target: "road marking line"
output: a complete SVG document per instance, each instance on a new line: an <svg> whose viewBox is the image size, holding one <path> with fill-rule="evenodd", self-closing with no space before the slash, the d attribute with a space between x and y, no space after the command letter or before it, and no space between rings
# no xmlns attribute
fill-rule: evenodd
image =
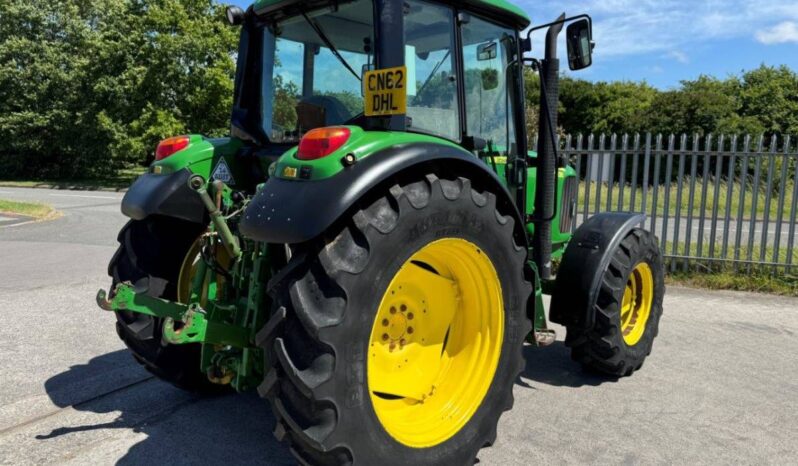
<svg viewBox="0 0 798 466"><path fill-rule="evenodd" d="M71 409L75 409L80 406L126 390L150 381L156 380L156 376L148 376L138 380L93 396L85 400L79 401L63 407L59 407L51 411L22 421L16 424L0 429L0 435L4 435L39 422Z"/></svg>
<svg viewBox="0 0 798 466"><path fill-rule="evenodd" d="M0 229L10 228L15 227L26 225L38 222L40 220L31 220L23 222L19 223L15 223L10 225L4 225L0 224Z"/></svg>
<svg viewBox="0 0 798 466"><path fill-rule="evenodd" d="M103 196L83 195L61 194L50 194L50 196L61 197L70 197L81 198L104 199L110 199L117 200L121 199L119 197Z"/></svg>

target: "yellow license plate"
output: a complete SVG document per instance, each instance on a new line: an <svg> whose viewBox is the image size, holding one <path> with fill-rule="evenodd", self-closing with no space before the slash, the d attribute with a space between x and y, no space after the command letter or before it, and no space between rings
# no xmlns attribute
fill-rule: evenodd
<svg viewBox="0 0 798 466"><path fill-rule="evenodd" d="M407 71L405 66L393 68L376 70L367 72L364 77L365 99L365 115L369 117L374 116L406 115L407 107Z"/></svg>

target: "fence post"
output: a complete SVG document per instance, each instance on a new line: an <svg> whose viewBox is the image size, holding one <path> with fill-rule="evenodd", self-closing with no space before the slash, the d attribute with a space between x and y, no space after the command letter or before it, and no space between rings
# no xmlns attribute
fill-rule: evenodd
<svg viewBox="0 0 798 466"><path fill-rule="evenodd" d="M601 199L601 195L604 179L604 164L605 146L606 136L602 133L599 138L599 149L596 154L598 158L597 169L598 172L597 177L596 189L595 212L596 214L600 212L602 204Z"/></svg>
<svg viewBox="0 0 798 466"><path fill-rule="evenodd" d="M675 135L671 134L669 138L667 155L666 160L666 169L665 184L664 199L663 222L662 236L661 240L662 244L661 248L664 254L666 254L668 233L668 229L670 213L670 195L672 180L673 164L673 160L675 148Z"/></svg>
<svg viewBox="0 0 798 466"><path fill-rule="evenodd" d="M788 188L787 183L790 164L789 153L791 142L791 138L788 134L784 140L782 163L780 180L779 185L779 193L777 213L777 219L774 242L773 257L777 263L781 261L780 248L781 244L782 226L784 219L784 213L786 192ZM776 266L774 266L771 273L776 273Z"/></svg>
<svg viewBox="0 0 798 466"><path fill-rule="evenodd" d="M591 133L588 137L586 157L587 158L586 169L585 201L584 204L584 222L589 218L590 212L591 198L590 200L592 182L593 162L594 153L592 151L594 144L594 135Z"/></svg>
<svg viewBox="0 0 798 466"><path fill-rule="evenodd" d="M680 234L683 193L683 185L686 159L687 143L687 135L683 134L680 140L679 158L677 176L677 187L675 215L674 224L674 231L672 248L673 256L671 262L671 272L676 272L676 268L677 258L679 254L679 242Z"/></svg>
<svg viewBox="0 0 798 466"><path fill-rule="evenodd" d="M740 190L738 211L737 220L737 224L734 259L735 268L735 272L737 272L741 253L742 235L742 229L744 222L744 209L745 195L746 191L745 187L748 176L751 136L747 134L744 142L743 163L740 175Z"/></svg>
<svg viewBox="0 0 798 466"><path fill-rule="evenodd" d="M627 153L628 149L628 134L624 134L622 137L621 162L621 167L618 179L619 185L619 195L617 205L617 211L633 211L634 209L632 205L630 209L624 209L624 199L626 180Z"/></svg>
<svg viewBox="0 0 798 466"><path fill-rule="evenodd" d="M760 247L760 263L766 262L766 256L768 244L768 237L770 222L770 211L772 202L773 188L773 183L775 168L775 161L778 141L775 133L771 138L769 152L767 156L768 160L767 178L766 185L765 194L764 217L762 223L762 233ZM762 153L761 157L766 155Z"/></svg>
<svg viewBox="0 0 798 466"><path fill-rule="evenodd" d="M654 161L653 183L652 184L653 189L652 202L652 213L650 223L651 224L650 229L651 232L656 232L658 209L658 194L660 182L661 162L662 138L662 134L658 134L656 138L656 147L653 153ZM648 160L652 154L651 147L651 135L649 132L647 135L646 159ZM647 192L644 191L643 206L643 211L646 212Z"/></svg>
<svg viewBox="0 0 798 466"><path fill-rule="evenodd" d="M795 162L795 166L793 176L793 191L791 211L788 239L787 254L787 274L791 273L792 268L795 242L796 232L796 224L798 220L798 146L796 147Z"/></svg>
<svg viewBox="0 0 798 466"><path fill-rule="evenodd" d="M733 190L736 164L736 159L738 144L738 135L733 135L731 143L731 153L727 178L727 190L725 214L724 225L724 233L721 256L724 257L728 257L728 250L731 224L732 202L734 194Z"/></svg>
<svg viewBox="0 0 798 466"><path fill-rule="evenodd" d="M696 189L697 167L698 157L700 150L700 136L696 133L693 137L693 150L691 156L690 184L688 194L688 200L687 217L685 237L685 257L683 261L683 270L686 274L688 270L689 262L688 258L693 256L692 249L692 229L694 213Z"/></svg>
<svg viewBox="0 0 798 466"><path fill-rule="evenodd" d="M714 187L712 207L712 223L710 229L709 252L709 256L711 260L708 264L711 270L714 268L716 256L715 257L717 236L718 218L720 203L720 194L721 176L723 165L723 156L725 148L725 135L721 134L718 140L718 151L716 156L716 160L714 176Z"/></svg>
<svg viewBox="0 0 798 466"><path fill-rule="evenodd" d="M755 159L751 209L748 237L747 264L746 270L750 275L752 268L752 264L754 256L754 240L756 235L757 215L758 202L759 198L762 159L764 148L764 134L760 135Z"/></svg>
<svg viewBox="0 0 798 466"><path fill-rule="evenodd" d="M697 238L697 257L704 258L703 253L704 233L706 212L707 194L710 160L710 152L711 152L713 136L710 134L706 136L704 147L704 152L701 191L701 198L699 208L699 224ZM698 158L698 154L696 154L696 158Z"/></svg>

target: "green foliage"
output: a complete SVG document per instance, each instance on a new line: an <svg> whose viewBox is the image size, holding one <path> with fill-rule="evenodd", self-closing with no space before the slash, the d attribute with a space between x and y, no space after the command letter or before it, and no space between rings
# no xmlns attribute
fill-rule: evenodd
<svg viewBox="0 0 798 466"><path fill-rule="evenodd" d="M2 178L77 178L108 177L125 166L146 164L152 158L157 141L183 132L218 136L228 134L238 30L225 25L223 6L211 0L3 0L0 4L0 157ZM723 80L705 76L682 82L677 89L660 91L643 82L589 82L565 76L561 82L560 131L573 134L623 132L700 133L798 134L798 74L786 67L761 67ZM300 92L295 84L275 77L275 125L289 129L296 128L296 103ZM443 73L434 77L410 105L449 108L454 90L452 78ZM527 132L536 134L540 85L536 74L526 70ZM493 76L469 69L465 78L469 93L494 87ZM351 93L334 94L354 115L362 110L362 96Z"/></svg>
<svg viewBox="0 0 798 466"><path fill-rule="evenodd" d="M159 139L181 133L224 134L228 132L232 93L237 31L225 25L223 7L205 0L7 0L0 4L0 155L4 164L3 177L71 178L109 175L122 166L149 160Z"/></svg>
<svg viewBox="0 0 798 466"><path fill-rule="evenodd" d="M565 76L560 82L560 123L562 131L569 134L647 132L669 134L755 134L777 135L798 134L798 74L786 67L770 67L763 65L756 69L723 80L703 75L693 81L683 81L677 89L660 91L645 83L621 82L590 82ZM539 80L528 70L527 75L527 98L531 106L537 106L539 91Z"/></svg>

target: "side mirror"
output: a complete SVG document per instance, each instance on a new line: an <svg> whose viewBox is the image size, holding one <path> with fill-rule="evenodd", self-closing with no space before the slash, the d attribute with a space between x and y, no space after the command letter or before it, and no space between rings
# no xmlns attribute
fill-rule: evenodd
<svg viewBox="0 0 798 466"><path fill-rule="evenodd" d="M236 26L240 25L244 22L245 18L245 13L243 9L237 6L228 6L226 10L226 16L228 23L232 26Z"/></svg>
<svg viewBox="0 0 798 466"><path fill-rule="evenodd" d="M569 68L573 71L581 70L592 66L592 53L594 45L592 39L592 27L591 22L587 19L583 19L568 26L566 33L566 40L568 52Z"/></svg>
<svg viewBox="0 0 798 466"><path fill-rule="evenodd" d="M497 58L498 54L498 45L495 41L479 45L477 49L477 61L485 61Z"/></svg>

